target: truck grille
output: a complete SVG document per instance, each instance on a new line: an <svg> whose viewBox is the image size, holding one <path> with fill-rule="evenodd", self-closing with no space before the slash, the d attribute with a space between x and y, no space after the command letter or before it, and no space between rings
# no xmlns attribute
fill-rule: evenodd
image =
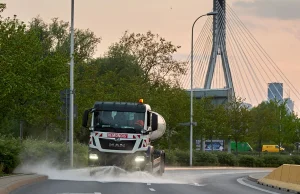
<svg viewBox="0 0 300 194"><path fill-rule="evenodd" d="M127 140L117 141L108 139L104 139L100 138L100 140L99 138L100 144L102 148L102 149L117 150L132 150L136 142L136 140Z"/></svg>

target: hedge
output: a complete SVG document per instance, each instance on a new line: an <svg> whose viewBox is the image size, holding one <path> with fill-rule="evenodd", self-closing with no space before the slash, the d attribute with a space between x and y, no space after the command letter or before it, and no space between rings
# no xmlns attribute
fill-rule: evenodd
<svg viewBox="0 0 300 194"><path fill-rule="evenodd" d="M59 168L65 168L69 166L70 157L69 148L65 143L51 142L43 141L39 141L29 139L23 142L24 148L20 154L20 159L22 164L35 164L47 162L50 165ZM73 155L74 159L74 167L83 167L87 166L88 158L88 147L85 145L77 143L74 143L74 151Z"/></svg>
<svg viewBox="0 0 300 194"><path fill-rule="evenodd" d="M21 142L19 139L4 137L0 137L0 175L4 173L7 174L12 173L17 166L21 164L32 164L47 163L58 168L65 168L69 166L69 147L64 143L43 141L39 140L28 139ZM284 164L296 164L300 165L300 155L298 155L264 154L259 157L258 155L250 155L242 154L236 155L223 152L209 152L193 151L193 166L232 166L255 167L278 167ZM179 150L174 150L170 151L166 150L166 166L189 166L189 157L190 159L189 151ZM88 160L88 146L74 142L74 167L86 167Z"/></svg>
<svg viewBox="0 0 300 194"><path fill-rule="evenodd" d="M213 166L218 165L218 159L217 155L208 153L209 152L194 152L194 158L193 156L194 162L193 160L194 165L199 166Z"/></svg>
<svg viewBox="0 0 300 194"><path fill-rule="evenodd" d="M7 174L12 173L13 170L19 165L20 161L19 154L22 148L21 143L20 141L14 138L7 138L2 136L1 138L0 136L0 174L4 174L3 173Z"/></svg>
<svg viewBox="0 0 300 194"><path fill-rule="evenodd" d="M237 166L238 162L237 157L236 159L235 155L224 152L215 152L215 155L216 153L218 159L218 163L222 166Z"/></svg>
<svg viewBox="0 0 300 194"><path fill-rule="evenodd" d="M21 142L19 139L0 137L0 174L7 174L12 173L15 168L19 165L26 164L31 164L33 165L46 162L50 165L59 168L65 168L69 166L69 150L68 146L64 143L54 142L50 142L38 140L28 139ZM85 145L77 143L74 143L74 167L86 167L88 160L88 147Z"/></svg>
<svg viewBox="0 0 300 194"><path fill-rule="evenodd" d="M237 155L231 154L224 152L209 152L193 151L193 166L229 166L252 167L278 167L284 164L300 164L300 155L295 155L289 156L291 155L271 154L263 155L259 157L258 155L245 155L247 154ZM189 166L189 151L174 150L172 151L166 151L166 165L171 166Z"/></svg>

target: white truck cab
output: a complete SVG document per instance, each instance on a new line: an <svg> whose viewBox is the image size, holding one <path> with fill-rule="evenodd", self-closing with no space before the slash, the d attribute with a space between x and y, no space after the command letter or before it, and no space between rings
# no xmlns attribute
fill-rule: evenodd
<svg viewBox="0 0 300 194"><path fill-rule="evenodd" d="M98 166L117 166L129 170L145 170L162 174L164 170L165 153L159 150L155 150L151 145L151 141L160 138L165 133L166 125L164 118L160 114L153 112L148 104L144 104L142 99L140 99L139 103L119 102L96 102L92 108L85 111L83 118L83 126L90 129L89 146L89 166L93 167ZM88 124L88 120L90 114L91 116L90 126Z"/></svg>

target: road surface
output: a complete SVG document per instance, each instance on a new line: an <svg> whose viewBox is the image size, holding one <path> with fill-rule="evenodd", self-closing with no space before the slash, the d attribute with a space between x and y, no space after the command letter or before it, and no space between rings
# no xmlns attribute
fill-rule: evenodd
<svg viewBox="0 0 300 194"><path fill-rule="evenodd" d="M101 172L96 173L95 177L90 177L87 169L63 171L58 171L49 169L44 171L43 173L49 175L49 180L31 185L25 186L11 193L12 194L97 194L175 194L214 194L218 193L225 194L264 194L269 193L274 194L281 193L285 194L286 192L258 185L246 178L250 174L254 174L271 171L264 169L240 169L236 170L232 169L209 169L177 170L169 170L161 177L155 177L144 172L126 173L111 167L105 173ZM120 173L115 174L116 171Z"/></svg>

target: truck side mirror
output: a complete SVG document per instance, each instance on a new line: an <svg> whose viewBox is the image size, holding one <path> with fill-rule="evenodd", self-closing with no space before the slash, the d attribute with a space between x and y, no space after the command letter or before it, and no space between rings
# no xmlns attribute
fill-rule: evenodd
<svg viewBox="0 0 300 194"><path fill-rule="evenodd" d="M154 113L152 113L152 127L151 125L152 131L156 131L158 128L158 115Z"/></svg>
<svg viewBox="0 0 300 194"><path fill-rule="evenodd" d="M82 126L86 128L88 127L88 118L90 111L91 110L85 110L84 114L83 115L82 122Z"/></svg>

